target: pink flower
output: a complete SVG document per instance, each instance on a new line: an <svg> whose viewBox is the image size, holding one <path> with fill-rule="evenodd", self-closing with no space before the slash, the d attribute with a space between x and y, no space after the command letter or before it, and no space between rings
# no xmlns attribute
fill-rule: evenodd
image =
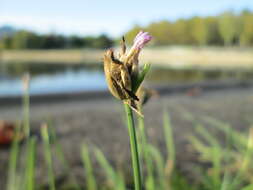
<svg viewBox="0 0 253 190"><path fill-rule="evenodd" d="M140 51L144 46L147 43L152 39L152 36L147 32L140 31L136 36L134 40L134 43L129 52L125 55L121 56L120 60L124 62L129 62L127 61L134 57L135 62L138 62L138 58Z"/></svg>
<svg viewBox="0 0 253 190"><path fill-rule="evenodd" d="M152 38L152 36L147 32L140 31L136 36L134 40L134 44L133 47L134 49L138 49L139 50L143 48L145 44L149 42Z"/></svg>

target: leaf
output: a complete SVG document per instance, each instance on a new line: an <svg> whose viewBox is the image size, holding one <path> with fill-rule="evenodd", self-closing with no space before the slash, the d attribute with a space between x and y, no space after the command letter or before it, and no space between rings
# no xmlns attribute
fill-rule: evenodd
<svg viewBox="0 0 253 190"><path fill-rule="evenodd" d="M109 182L111 182L114 188L118 190L125 190L125 184L122 176L117 173L110 164L107 160L104 155L99 149L95 148L94 152L97 159L102 168L105 170L106 176L108 178Z"/></svg>
<svg viewBox="0 0 253 190"><path fill-rule="evenodd" d="M86 179L87 185L87 190L96 190L97 188L96 181L94 175L93 169L90 157L90 154L88 148L85 144L83 144L82 149L81 155L82 157L83 164L85 168Z"/></svg>
<svg viewBox="0 0 253 190"><path fill-rule="evenodd" d="M151 64L147 63L145 64L144 65L142 70L134 81L133 79L132 82L132 88L133 92L136 92L140 86L149 70L150 70Z"/></svg>

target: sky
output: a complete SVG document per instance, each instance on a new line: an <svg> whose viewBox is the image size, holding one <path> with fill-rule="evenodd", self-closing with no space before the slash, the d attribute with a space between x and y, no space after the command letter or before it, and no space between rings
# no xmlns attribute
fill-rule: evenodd
<svg viewBox="0 0 253 190"><path fill-rule="evenodd" d="M231 10L238 12L244 9L253 10L253 0L151 0L129 0L125 1L115 0L0 0L0 25L11 25L19 28L23 28L35 31L41 33L47 33L51 32L69 35L75 34L80 35L97 35L104 33L114 37L119 36L131 28L134 24L144 25L144 26L152 22L166 19L172 21L181 18L188 18L194 16L213 16L227 10Z"/></svg>

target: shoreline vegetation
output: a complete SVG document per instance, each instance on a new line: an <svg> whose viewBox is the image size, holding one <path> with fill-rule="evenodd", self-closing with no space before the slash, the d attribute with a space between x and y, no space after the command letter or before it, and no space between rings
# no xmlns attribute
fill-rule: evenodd
<svg viewBox="0 0 253 190"><path fill-rule="evenodd" d="M206 68L253 68L253 48L246 48L232 47L228 48L220 47L204 47L171 46L167 47L146 48L139 57L145 63L150 62L154 66L165 66L179 68L191 67ZM103 51L98 49L81 49L59 50L53 49L55 50L4 50L0 52L0 63L15 63L19 62L24 63L59 63L70 64L91 63L102 64L102 59Z"/></svg>

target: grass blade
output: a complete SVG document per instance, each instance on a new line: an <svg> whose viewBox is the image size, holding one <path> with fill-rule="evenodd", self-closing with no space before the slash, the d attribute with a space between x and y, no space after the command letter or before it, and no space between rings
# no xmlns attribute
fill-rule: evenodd
<svg viewBox="0 0 253 190"><path fill-rule="evenodd" d="M157 167L157 171L160 187L162 189L170 189L169 187L169 183L167 177L166 179L165 170L165 164L162 156L158 149L152 145L149 145L149 151L155 162Z"/></svg>
<svg viewBox="0 0 253 190"><path fill-rule="evenodd" d="M94 176L92 164L90 158L90 154L88 148L85 144L83 144L82 149L81 155L82 157L83 164L85 168L86 179L87 185L87 190L96 190L97 188L96 181Z"/></svg>
<svg viewBox="0 0 253 190"><path fill-rule="evenodd" d="M147 169L147 178L145 184L146 189L149 190L155 190L156 187L155 186L153 171L153 165L151 157L150 158L148 147L149 145L147 141L147 137L145 133L144 120L144 118L139 116L138 117L138 128L137 135L139 138L139 144L138 142L140 153L140 159L143 160L143 164L145 164ZM140 107L140 112L141 110L141 105Z"/></svg>
<svg viewBox="0 0 253 190"><path fill-rule="evenodd" d="M11 148L9 163L8 170L7 188L5 189L10 190L14 190L16 189L17 181L17 165L19 150L19 138L20 130L21 128L19 123L16 128L14 141L13 142Z"/></svg>
<svg viewBox="0 0 253 190"><path fill-rule="evenodd" d="M49 140L48 127L45 123L43 126L42 124L41 131L41 135L43 140L44 148L44 154L46 162L48 166L48 172L49 182L49 186L50 190L55 190L55 182L53 168L52 157L51 153L51 149Z"/></svg>
<svg viewBox="0 0 253 190"><path fill-rule="evenodd" d="M164 111L164 118L163 123L165 139L168 157L168 160L166 166L166 174L169 178L172 174L173 170L175 166L175 156L176 158L175 151L175 147L174 142L173 133L170 120L169 115L167 111Z"/></svg>
<svg viewBox="0 0 253 190"><path fill-rule="evenodd" d="M113 187L118 190L125 190L125 184L123 178L116 172L114 170L108 162L103 154L100 150L96 148L94 151L96 157L99 163L104 170L106 174L108 181L109 179L109 184L112 184Z"/></svg>
<svg viewBox="0 0 253 190"><path fill-rule="evenodd" d="M77 190L79 190L81 189L80 185L79 185L77 180L68 162L65 157L61 144L58 141L58 139L55 131L50 120L48 120L48 126L50 138L50 142L55 145L55 149L57 156L62 164L64 168L65 173L70 176L70 179L73 184L73 188Z"/></svg>
<svg viewBox="0 0 253 190"><path fill-rule="evenodd" d="M35 137L31 137L29 140L28 144L26 162L26 167L25 184L25 190L33 190L35 186L35 181L34 183L35 177L35 169L36 151L36 139Z"/></svg>
<svg viewBox="0 0 253 190"><path fill-rule="evenodd" d="M221 190L231 190L231 187L230 189L229 185L231 181L230 177L228 173L229 172L225 172L221 186Z"/></svg>

